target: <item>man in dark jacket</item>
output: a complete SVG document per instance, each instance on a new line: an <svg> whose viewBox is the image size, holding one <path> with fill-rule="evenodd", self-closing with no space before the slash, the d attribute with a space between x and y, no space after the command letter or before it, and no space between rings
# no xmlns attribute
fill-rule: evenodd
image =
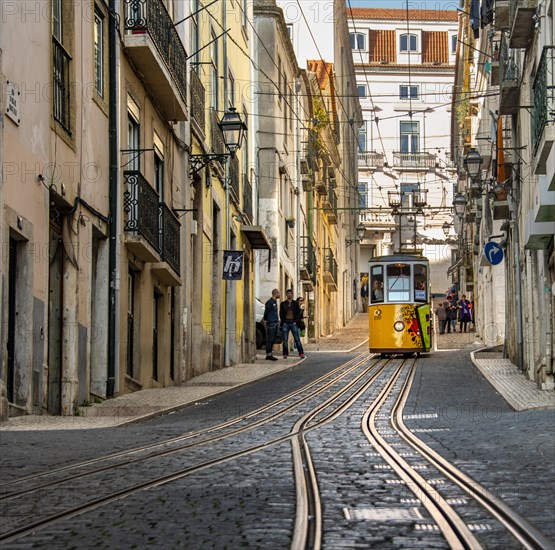
<svg viewBox="0 0 555 550"><path fill-rule="evenodd" d="M273 348L278 328L279 321L277 300L282 296L277 288L272 291L272 297L266 302L263 319L266 324L266 360L276 361L277 359L273 354Z"/></svg>
<svg viewBox="0 0 555 550"><path fill-rule="evenodd" d="M283 334L283 358L287 360L289 352L288 346L289 332L290 330L292 332L296 347L299 353L299 357L304 358L305 356L299 334L299 329L297 323L302 320L302 313L299 305L293 298L293 290L289 288L286 292L286 300L281 303L280 308L280 317Z"/></svg>

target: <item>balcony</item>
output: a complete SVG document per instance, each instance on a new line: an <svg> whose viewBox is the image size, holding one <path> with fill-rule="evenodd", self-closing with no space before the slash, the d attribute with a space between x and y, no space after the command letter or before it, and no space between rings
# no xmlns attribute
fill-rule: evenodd
<svg viewBox="0 0 555 550"><path fill-rule="evenodd" d="M222 132L219 126L219 120L216 111L211 107L209 113L210 119L210 130L211 144L212 152L216 154L226 154L226 149L225 144Z"/></svg>
<svg viewBox="0 0 555 550"><path fill-rule="evenodd" d="M315 185L315 189L319 195L327 195L328 191L327 192L327 187L324 180L318 180Z"/></svg>
<svg viewBox="0 0 555 550"><path fill-rule="evenodd" d="M337 224L337 196L335 192L330 188L327 196L324 200L322 205L327 215L329 225L333 225Z"/></svg>
<svg viewBox="0 0 555 550"><path fill-rule="evenodd" d="M163 203L159 203L158 207L159 211L159 231L158 248L162 262L156 263L151 266L151 270L162 283L168 286L181 286L180 271L180 223L176 217L167 205Z"/></svg>
<svg viewBox="0 0 555 550"><path fill-rule="evenodd" d="M190 72L191 104L191 121L193 129L195 130L201 140L205 139L206 134L205 89L195 69Z"/></svg>
<svg viewBox="0 0 555 550"><path fill-rule="evenodd" d="M243 174L243 211L248 220L252 223L254 219L253 214L253 197L252 199L253 191L252 186L246 174Z"/></svg>
<svg viewBox="0 0 555 550"><path fill-rule="evenodd" d="M535 174L546 174L546 164L555 139L555 125L553 119L553 112L555 112L555 46L545 46L541 58L532 87L532 144L535 157Z"/></svg>
<svg viewBox="0 0 555 550"><path fill-rule="evenodd" d="M240 194L240 178L239 159L235 156L231 156L228 161L228 177L230 196L231 200L238 206L240 206L239 202Z"/></svg>
<svg viewBox="0 0 555 550"><path fill-rule="evenodd" d="M126 247L140 260L146 262L160 262L159 247L159 230L160 226L159 213L159 196L155 189L150 185L139 171L124 171L124 190L123 203L125 215L124 229Z"/></svg>
<svg viewBox="0 0 555 550"><path fill-rule="evenodd" d="M494 197L493 206L493 220L506 220L510 218L510 212L508 202L508 190L503 189L496 192Z"/></svg>
<svg viewBox="0 0 555 550"><path fill-rule="evenodd" d="M316 278L316 255L310 238L304 235L301 239L301 254L299 274L300 274L300 278L303 282L303 285L308 284L314 285Z"/></svg>
<svg viewBox="0 0 555 550"><path fill-rule="evenodd" d="M519 83L520 77L518 65L517 65L514 52L509 53L506 40L502 40L500 64L500 92L499 113L503 115L515 115L518 111L519 96L520 88Z"/></svg>
<svg viewBox="0 0 555 550"><path fill-rule="evenodd" d="M494 22L497 29L508 29L511 25L510 14L510 10L511 0L495 0Z"/></svg>
<svg viewBox="0 0 555 550"><path fill-rule="evenodd" d="M383 169L384 165L384 160L385 158L383 154L372 151L358 151L358 165L359 169L375 170L379 170Z"/></svg>
<svg viewBox="0 0 555 550"><path fill-rule="evenodd" d="M535 212L530 211L527 216L523 232L523 241L525 249L532 250L547 250L555 232L555 222L535 222Z"/></svg>
<svg viewBox="0 0 555 550"><path fill-rule="evenodd" d="M187 57L184 47L162 0L125 0L124 43L127 53L156 100L166 120L173 121L187 120L187 82L186 63Z"/></svg>
<svg viewBox="0 0 555 550"><path fill-rule="evenodd" d="M436 166L436 156L428 153L409 153L393 152L393 168L400 171L427 171L434 170Z"/></svg>
<svg viewBox="0 0 555 550"><path fill-rule="evenodd" d="M395 230L398 225L388 208L388 212L378 213L366 210L362 210L360 213L360 220L363 224L366 231L373 232L391 232Z"/></svg>
<svg viewBox="0 0 555 550"><path fill-rule="evenodd" d="M534 35L535 22L534 18L538 5L538 0L511 0L511 16L512 26L509 44L511 48L526 48L530 43Z"/></svg>
<svg viewBox="0 0 555 550"><path fill-rule="evenodd" d="M323 278L324 282L328 285L328 290L335 292L338 290L338 286L337 271L338 271L337 264L333 252L331 248L327 248L323 250L324 256L324 263Z"/></svg>

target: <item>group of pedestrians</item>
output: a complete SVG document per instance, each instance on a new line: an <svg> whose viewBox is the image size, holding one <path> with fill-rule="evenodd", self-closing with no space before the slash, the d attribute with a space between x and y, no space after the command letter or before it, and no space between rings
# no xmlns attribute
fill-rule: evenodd
<svg viewBox="0 0 555 550"><path fill-rule="evenodd" d="M283 334L283 358L287 360L289 353L289 332L293 335L294 344L299 354L299 358L305 358L304 351L300 337L300 333L305 331L304 314L304 298L298 297L295 301L293 298L293 290L289 288L286 292L286 300L281 302L278 310L278 301L282 295L278 289L273 289L271 298L265 303L265 310L263 318L266 324L266 360L276 361L277 359L273 354L273 348L278 329L281 329Z"/></svg>
<svg viewBox="0 0 555 550"><path fill-rule="evenodd" d="M464 294L459 301L455 295L448 295L446 299L438 305L435 311L439 324L439 328L440 334L451 333L457 333L457 321L459 324L459 332L467 332L469 323L474 324L474 310L473 303L466 298Z"/></svg>

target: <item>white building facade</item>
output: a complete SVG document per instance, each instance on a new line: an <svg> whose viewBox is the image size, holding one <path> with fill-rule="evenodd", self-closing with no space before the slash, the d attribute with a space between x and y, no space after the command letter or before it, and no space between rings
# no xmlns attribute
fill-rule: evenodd
<svg viewBox="0 0 555 550"><path fill-rule="evenodd" d="M368 260L372 257L398 252L420 251L431 260L432 293L441 296L456 283L447 273L451 265L453 237L451 206L456 175L450 164L451 105L457 44L458 16L456 11L357 8L347 11L351 47L356 70L357 90L362 107L363 119L358 142L358 188L360 196L361 220L366 229L359 266L361 279L366 276Z"/></svg>

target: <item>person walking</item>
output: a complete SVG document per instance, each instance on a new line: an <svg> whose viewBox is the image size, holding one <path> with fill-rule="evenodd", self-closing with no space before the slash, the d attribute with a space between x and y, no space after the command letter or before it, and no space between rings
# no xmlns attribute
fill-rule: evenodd
<svg viewBox="0 0 555 550"><path fill-rule="evenodd" d="M368 310L368 300L369 294L368 279L364 278L362 282L361 291L361 298L363 311L365 314Z"/></svg>
<svg viewBox="0 0 555 550"><path fill-rule="evenodd" d="M470 301L466 299L466 295L462 295L462 299L458 302L457 307L459 314L460 332L467 332L467 325L471 320Z"/></svg>
<svg viewBox="0 0 555 550"><path fill-rule="evenodd" d="M299 335L299 329L297 323L302 320L302 314L298 303L293 298L293 290L289 288L286 292L286 300L280 304L280 317L283 334L283 343L282 347L283 351L283 358L287 360L289 353L289 332L293 333L293 338L297 349L299 353L299 357L304 358L305 356L302 344Z"/></svg>
<svg viewBox="0 0 555 550"><path fill-rule="evenodd" d="M435 311L438 321L440 333L441 335L445 334L445 330L447 321L447 312L444 306L444 305L445 304L440 302L437 307Z"/></svg>
<svg viewBox="0 0 555 550"><path fill-rule="evenodd" d="M300 313L300 317L298 321L297 320L297 325L299 329L300 335L300 337L305 337L306 325L304 320L305 316L304 298L300 295L296 300L299 306Z"/></svg>
<svg viewBox="0 0 555 550"><path fill-rule="evenodd" d="M277 359L273 354L273 348L279 324L279 320L277 300L279 299L281 295L279 289L273 289L271 298L266 303L263 318L266 324L266 360L276 361Z"/></svg>
<svg viewBox="0 0 555 550"><path fill-rule="evenodd" d="M455 306L454 308L452 301L451 302L452 297L448 296L446 300L443 302L443 306L446 311L446 323L447 333L456 332L456 325L457 311Z"/></svg>

